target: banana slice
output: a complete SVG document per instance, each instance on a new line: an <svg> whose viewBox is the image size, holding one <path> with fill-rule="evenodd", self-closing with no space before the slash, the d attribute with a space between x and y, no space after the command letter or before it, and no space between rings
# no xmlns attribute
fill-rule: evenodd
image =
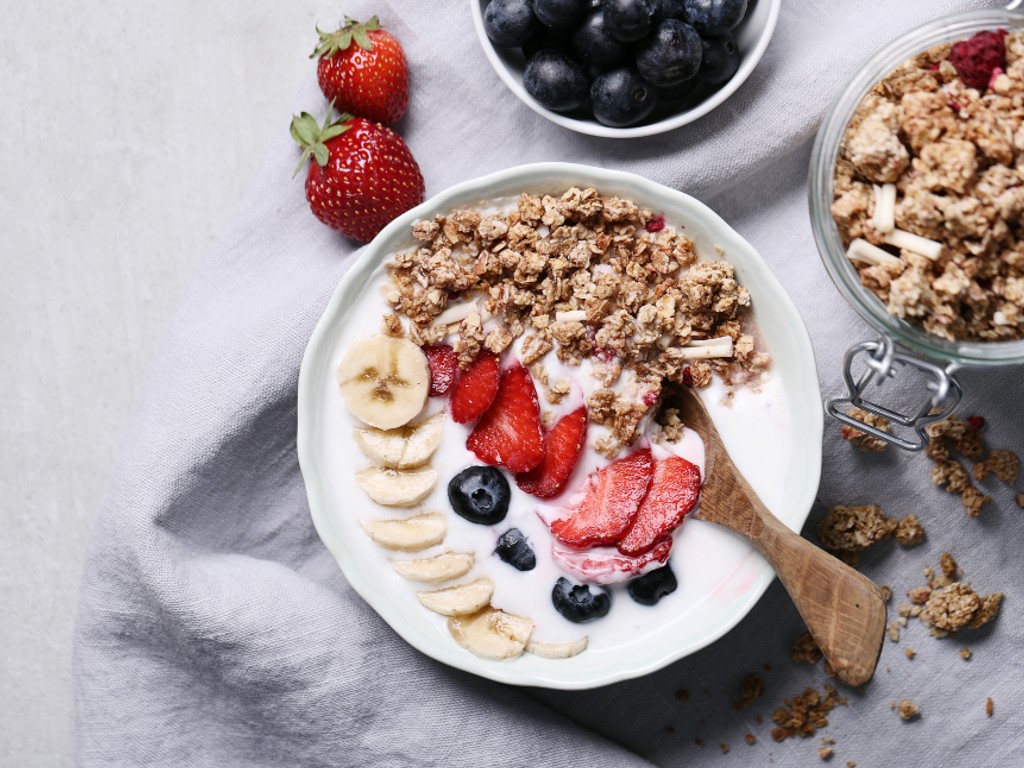
<svg viewBox="0 0 1024 768"><path fill-rule="evenodd" d="M379 520L360 520L362 528L376 544L387 549L408 552L416 552L440 543L444 540L447 528L445 516L437 512L419 514L405 519Z"/></svg>
<svg viewBox="0 0 1024 768"><path fill-rule="evenodd" d="M425 467L408 470L401 470L377 467L372 467L355 472L356 481L373 501L384 506L407 507L416 505L426 497L437 483L437 473L433 468Z"/></svg>
<svg viewBox="0 0 1024 768"><path fill-rule="evenodd" d="M411 560L390 560L392 565L398 574L407 579L420 582L435 584L461 577L472 569L474 562L474 555L470 553L460 553L446 552L431 558Z"/></svg>
<svg viewBox="0 0 1024 768"><path fill-rule="evenodd" d="M405 425L421 411L427 399L430 377L426 357L419 347L407 339L381 335L361 340L352 346L341 362L338 371L338 380L345 402L352 414L367 424L382 430L392 429Z"/></svg>
<svg viewBox="0 0 1024 768"><path fill-rule="evenodd" d="M470 582L438 590L417 592L417 596L422 604L429 609L445 616L456 616L473 614L487 607L493 594L494 586L490 579L482 578Z"/></svg>
<svg viewBox="0 0 1024 768"><path fill-rule="evenodd" d="M448 619L449 632L460 645L476 655L486 659L497 660L504 660L518 657L522 654L533 630L533 623L527 619L492 608L486 608L479 612L466 616L454 616Z"/></svg>
<svg viewBox="0 0 1024 768"><path fill-rule="evenodd" d="M354 432L355 440L366 457L375 463L382 466L403 469L416 467L427 463L441 443L444 427L444 412L440 412L424 421L390 430L381 430L373 428L356 428Z"/></svg>
<svg viewBox="0 0 1024 768"><path fill-rule="evenodd" d="M542 657L552 659L563 659L572 657L586 650L589 639L585 636L572 641L556 642L539 642L529 641L526 646L526 652Z"/></svg>

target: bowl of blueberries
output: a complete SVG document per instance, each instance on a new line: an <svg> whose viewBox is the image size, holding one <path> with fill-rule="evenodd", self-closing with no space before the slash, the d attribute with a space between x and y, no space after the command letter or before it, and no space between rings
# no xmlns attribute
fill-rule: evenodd
<svg viewBox="0 0 1024 768"><path fill-rule="evenodd" d="M618 138L647 136L678 128L707 114L734 93L752 72L769 44L781 7L781 0L469 0L477 34L488 59L500 78L527 106L558 125L589 135Z"/></svg>

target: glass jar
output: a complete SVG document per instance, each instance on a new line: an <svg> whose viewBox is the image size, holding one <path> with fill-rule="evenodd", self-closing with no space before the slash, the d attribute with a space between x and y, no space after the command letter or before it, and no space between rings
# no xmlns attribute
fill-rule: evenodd
<svg viewBox="0 0 1024 768"><path fill-rule="evenodd" d="M919 450L927 444L925 425L949 416L963 394L954 373L958 368L1014 365L1024 362L1024 339L997 342L949 341L890 314L878 296L862 285L857 271L848 258L832 215L834 169L843 135L854 113L869 91L900 64L937 45L969 38L981 30L1024 29L1024 11L1021 0L1014 0L1006 10L989 9L958 14L934 21L894 39L863 65L828 111L818 131L811 155L809 199L813 233L825 267L841 295L881 335L877 341L864 341L848 350L844 363L844 376L849 396L828 401L826 408L833 417L909 450ZM916 408L898 409L872 400L868 393L902 368L910 366L922 374L928 390ZM846 414L851 405L884 417L905 428L910 437L887 433Z"/></svg>

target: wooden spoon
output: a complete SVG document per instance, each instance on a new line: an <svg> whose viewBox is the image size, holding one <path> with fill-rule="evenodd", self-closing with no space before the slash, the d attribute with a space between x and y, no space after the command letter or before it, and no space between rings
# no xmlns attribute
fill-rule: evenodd
<svg viewBox="0 0 1024 768"><path fill-rule="evenodd" d="M677 403L683 423L700 434L705 444L705 477L699 501L698 518L724 526L746 538L770 564L789 593L815 641L841 681L854 686L868 682L874 673L881 650L887 618L886 603L879 588L869 579L786 527L762 502L732 462L704 405L690 387L680 387Z"/></svg>

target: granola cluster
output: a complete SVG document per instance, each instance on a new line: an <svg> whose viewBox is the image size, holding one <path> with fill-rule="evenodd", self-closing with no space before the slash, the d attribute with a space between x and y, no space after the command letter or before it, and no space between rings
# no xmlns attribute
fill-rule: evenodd
<svg viewBox="0 0 1024 768"><path fill-rule="evenodd" d="M412 232L420 246L397 254L388 265L392 280L385 297L397 316L409 319L408 336L417 344L431 344L453 334L460 365L466 368L483 349L498 355L516 343L520 360L547 389L546 400L556 402L569 393L566 380L550 381L541 359L552 350L562 364L578 366L587 359L600 386L589 399L591 421L608 427L611 435L595 447L610 458L637 439L641 418L653 409L666 382L706 387L715 372L735 386L751 380L769 367L769 356L761 350L754 331L748 290L736 282L733 266L725 260L699 261L693 243L680 232L652 221L653 213L630 201L573 186L560 197L523 194L509 211L489 213L469 208L415 223ZM615 386L628 371L630 387Z"/></svg>
<svg viewBox="0 0 1024 768"><path fill-rule="evenodd" d="M812 736L817 730L828 725L828 713L838 705L845 705L847 701L846 697L840 695L838 689L826 683L822 693L810 687L799 695L785 701L783 706L777 708L772 715L772 719L776 726L771 733L773 740L780 742L793 736L805 738Z"/></svg>
<svg viewBox="0 0 1024 768"><path fill-rule="evenodd" d="M918 618L928 627L933 636L940 637L955 633L965 628L976 629L992 621L999 613L1004 596L1001 592L982 595L975 591L970 583L962 581L963 575L957 562L949 552L943 552L940 558L940 574L930 567L924 571L926 583L912 588L907 592L908 603L901 604L897 610L899 618L894 623L897 627L906 625L909 618ZM890 626L890 640L899 641L898 627L894 636ZM970 658L970 651L966 649L965 659Z"/></svg>
<svg viewBox="0 0 1024 768"><path fill-rule="evenodd" d="M927 453L933 460L931 476L933 482L950 493L959 494L969 517L978 517L992 498L976 487L974 482L984 482L991 474L1007 485L1014 485L1018 480L1020 462L1017 454L1007 449L988 449L982 435L983 420L978 417L970 417L962 421L954 414L948 419L929 425L926 430L929 437ZM973 466L970 473L961 459L973 461Z"/></svg>
<svg viewBox="0 0 1024 768"><path fill-rule="evenodd" d="M899 521L886 516L879 506L870 504L859 506L839 505L832 507L818 525L819 540L824 548L849 565L856 566L862 551L883 540L894 537L902 547L911 547L923 541L926 534L923 526L915 515L909 514Z"/></svg>
<svg viewBox="0 0 1024 768"><path fill-rule="evenodd" d="M850 253L863 284L881 299L890 314L916 324L929 333L951 340L1003 340L1024 338L1024 136L1024 33L1016 31L1005 36L1006 66L983 91L967 87L948 58L950 44L935 47L904 63L876 85L860 104L843 137L835 173L832 213L845 247L860 239L871 245Z"/></svg>

